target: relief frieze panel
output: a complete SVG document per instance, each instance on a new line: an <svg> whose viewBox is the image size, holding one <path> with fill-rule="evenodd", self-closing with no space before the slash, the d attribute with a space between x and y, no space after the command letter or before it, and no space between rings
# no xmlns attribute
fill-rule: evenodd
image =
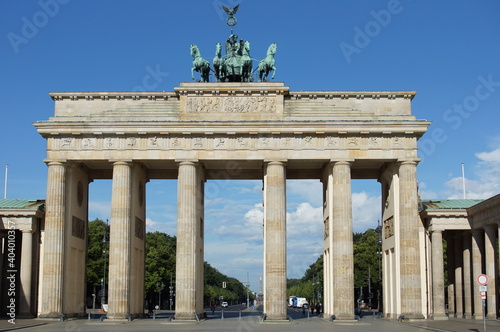
<svg viewBox="0 0 500 332"><path fill-rule="evenodd" d="M74 149L75 147L75 139L72 137L64 137L66 138L62 138L59 140L60 144L60 148L63 149Z"/></svg>
<svg viewBox="0 0 500 332"><path fill-rule="evenodd" d="M105 137L104 140L103 148L106 149L117 149L118 147L118 138L114 137Z"/></svg>
<svg viewBox="0 0 500 332"><path fill-rule="evenodd" d="M384 233L384 239L387 239L393 236L394 236L394 220L393 216L392 216L387 219L383 221Z"/></svg>
<svg viewBox="0 0 500 332"><path fill-rule="evenodd" d="M81 148L84 149L95 149L96 147L96 139L94 138L83 138L81 144Z"/></svg>
<svg viewBox="0 0 500 332"><path fill-rule="evenodd" d="M206 149L206 138L202 137L195 137L191 139L192 149Z"/></svg>
<svg viewBox="0 0 500 332"><path fill-rule="evenodd" d="M216 96L209 96L205 97L188 97L186 111L188 113L275 113L277 105L275 97L257 96L244 96L235 98L231 98Z"/></svg>
<svg viewBox="0 0 500 332"><path fill-rule="evenodd" d="M410 137L364 136L355 136L323 134L273 135L274 134L240 135L236 134L196 136L182 135L174 136L161 134L149 136L127 137L106 136L102 137L64 137L54 138L54 150L114 150L123 149L128 150L141 149L178 150L182 149L205 150L253 150L257 149L270 150L344 150L375 149L379 150L390 149L410 149L412 154L416 147L416 140Z"/></svg>

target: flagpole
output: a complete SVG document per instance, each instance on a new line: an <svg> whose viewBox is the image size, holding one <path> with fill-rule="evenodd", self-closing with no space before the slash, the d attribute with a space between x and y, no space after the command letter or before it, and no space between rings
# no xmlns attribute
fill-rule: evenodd
<svg viewBox="0 0 500 332"><path fill-rule="evenodd" d="M466 193L465 176L464 167L464 163L461 164L462 168L462 178L463 194L463 199L466 199Z"/></svg>
<svg viewBox="0 0 500 332"><path fill-rule="evenodd" d="M7 187L8 171L8 164L6 164L5 167L5 173L4 190L4 199L8 198L7 197Z"/></svg>

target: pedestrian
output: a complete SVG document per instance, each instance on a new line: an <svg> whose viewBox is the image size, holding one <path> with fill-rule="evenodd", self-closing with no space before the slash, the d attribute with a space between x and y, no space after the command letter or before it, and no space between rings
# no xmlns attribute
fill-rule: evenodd
<svg viewBox="0 0 500 332"><path fill-rule="evenodd" d="M215 308L216 306L214 302L213 303L212 301L211 306L212 315L214 315Z"/></svg>
<svg viewBox="0 0 500 332"><path fill-rule="evenodd" d="M315 309L314 303L311 303L310 309L311 313L311 316L315 315L314 314L314 307Z"/></svg>
<svg viewBox="0 0 500 332"><path fill-rule="evenodd" d="M153 303L151 299L149 299L148 302L148 316L151 317L153 316Z"/></svg>
<svg viewBox="0 0 500 332"><path fill-rule="evenodd" d="M317 303L316 306L316 312L318 316L320 313L321 307L320 303Z"/></svg>
<svg viewBox="0 0 500 332"><path fill-rule="evenodd" d="M305 317L306 309L307 306L304 304L303 303L302 310L302 317Z"/></svg>

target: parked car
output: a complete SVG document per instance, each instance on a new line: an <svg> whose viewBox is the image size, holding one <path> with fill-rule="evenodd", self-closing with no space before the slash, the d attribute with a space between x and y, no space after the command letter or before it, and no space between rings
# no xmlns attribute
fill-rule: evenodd
<svg viewBox="0 0 500 332"><path fill-rule="evenodd" d="M226 302L222 302L222 306L221 304L222 308L227 308L228 307L228 303Z"/></svg>

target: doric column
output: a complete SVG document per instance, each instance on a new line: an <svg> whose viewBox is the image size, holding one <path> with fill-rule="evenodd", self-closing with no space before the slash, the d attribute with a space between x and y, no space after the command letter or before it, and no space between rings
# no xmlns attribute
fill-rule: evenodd
<svg viewBox="0 0 500 332"><path fill-rule="evenodd" d="M447 247L447 251L446 253L447 257L446 266L447 264L447 269L449 284L447 288L448 292L448 317L452 317L456 314L455 299L455 283L456 285L455 276L455 269L456 265L455 260L455 245L454 238L449 235L446 239ZM450 232L447 233L450 234Z"/></svg>
<svg viewBox="0 0 500 332"><path fill-rule="evenodd" d="M487 314L488 318L493 319L497 319L497 285L496 281L498 276L497 274L496 261L495 247L497 238L497 233L498 229L496 225L493 225L485 227L485 250L486 272L487 277L488 275L489 281L487 287L488 287L487 298Z"/></svg>
<svg viewBox="0 0 500 332"><path fill-rule="evenodd" d="M32 286L32 271L33 261L32 257L33 249L33 232L30 230L24 231L23 229L22 234L21 263L20 280L21 291L19 299L20 299L19 315L32 316L31 288Z"/></svg>
<svg viewBox="0 0 500 332"><path fill-rule="evenodd" d="M482 253L484 246L484 231L481 229L472 230L472 271L473 273L471 283L473 297L473 316L477 319L483 319L482 301L479 289L479 286L476 280L479 275L483 273L482 264Z"/></svg>
<svg viewBox="0 0 500 332"><path fill-rule="evenodd" d="M456 313L455 317L459 318L463 318L464 314L463 281L463 240L461 236L454 237L455 253L455 267L454 271L455 277L455 299Z"/></svg>
<svg viewBox="0 0 500 332"><path fill-rule="evenodd" d="M400 274L401 296L401 314L406 318L423 319L422 308L420 258L419 231L418 227L419 225L417 187L416 171L417 161L401 161L399 167L399 180L400 190L399 213L400 225L399 229L400 247Z"/></svg>
<svg viewBox="0 0 500 332"><path fill-rule="evenodd" d="M178 180L178 206L177 233L176 268L176 298L175 319L190 320L195 319L194 313L202 314L198 309L197 299L203 301L199 293L203 294L203 285L199 286L199 278L203 278L203 274L199 275L200 269L200 264L203 264L203 255L197 251L202 249L198 242L200 241L199 220L198 209L202 209L202 198L200 199L197 174L199 165L197 163L189 161L183 161L179 163Z"/></svg>
<svg viewBox="0 0 500 332"><path fill-rule="evenodd" d="M110 235L109 254L109 292L108 301L109 305L108 314L108 318L115 319L125 319L130 313L130 285L131 235L131 165L127 162L120 161L113 164L112 194L111 209Z"/></svg>
<svg viewBox="0 0 500 332"><path fill-rule="evenodd" d="M286 293L286 168L284 162L272 161L265 164L264 195L264 204L265 214L264 226L265 268L264 272L265 276L265 288L264 292L265 312L268 320L285 320L287 316Z"/></svg>
<svg viewBox="0 0 500 332"><path fill-rule="evenodd" d="M472 294L471 273L472 275L471 266L471 232L466 231L463 236L463 286L464 294L464 318L472 319Z"/></svg>
<svg viewBox="0 0 500 332"><path fill-rule="evenodd" d="M45 235L43 267L40 289L41 304L39 317L48 318L57 318L62 314L63 292L63 269L65 226L65 193L66 165L60 162L49 162L48 167L47 194L45 205Z"/></svg>
<svg viewBox="0 0 500 332"><path fill-rule="evenodd" d="M336 320L350 320L354 319L354 298L353 294L354 284L353 236L352 230L351 173L350 162L344 161L340 161L333 164L332 174L333 182L332 189L333 193L332 210L332 229L330 233L332 237L331 258L333 276L333 308L332 312L336 316Z"/></svg>
<svg viewBox="0 0 500 332"><path fill-rule="evenodd" d="M431 235L432 247L432 280L433 302L433 319L439 319L446 318L445 305L444 278L443 249L442 230L433 230Z"/></svg>

